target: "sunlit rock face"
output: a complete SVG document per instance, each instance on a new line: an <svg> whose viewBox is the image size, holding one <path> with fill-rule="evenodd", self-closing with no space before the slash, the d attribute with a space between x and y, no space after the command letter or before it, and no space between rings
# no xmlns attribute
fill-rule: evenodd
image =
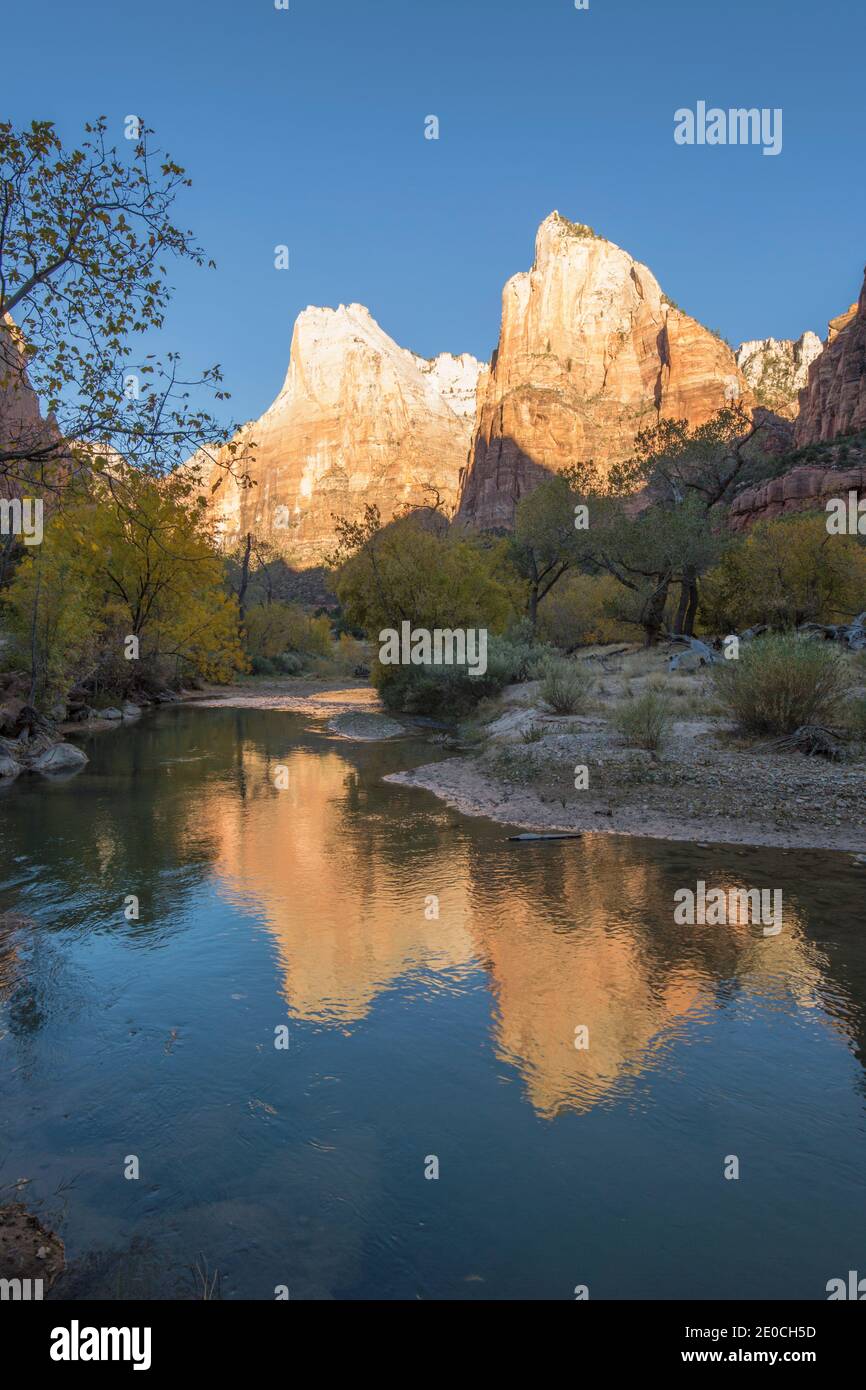
<svg viewBox="0 0 866 1390"><path fill-rule="evenodd" d="M260 419L244 427L237 442L243 446L253 441L253 461L247 468L255 487L245 488L219 468L207 469L207 487L223 538L229 544L249 531L278 545L285 557L300 567L315 566L334 545L334 515L357 520L368 502L376 504L386 522L404 504L430 503L435 492L446 509L453 509L460 470L465 461L474 421L474 406L479 363L467 354L425 360L398 346L360 304L336 308L308 308L296 319L287 378L277 398Z"/></svg>
<svg viewBox="0 0 866 1390"><path fill-rule="evenodd" d="M800 411L796 427L795 442L798 447L866 430L866 280L858 300L847 312L830 321L824 349L809 368L808 381L800 396Z"/></svg>
<svg viewBox="0 0 866 1390"><path fill-rule="evenodd" d="M807 331L798 340L778 340L770 338L742 343L735 353L737 363L758 403L777 414L793 420L799 411L799 393L807 386L810 365L822 352L822 342L815 332Z"/></svg>
<svg viewBox="0 0 866 1390"><path fill-rule="evenodd" d="M14 455L9 465L11 473L19 480L25 475L32 477L35 484L60 454L60 433L53 419L43 418L37 396L30 384L19 330L8 315L0 320L0 448ZM15 496L22 492L22 483L5 476L0 479L0 496ZM71 461L63 454L59 460L66 465Z"/></svg>
<svg viewBox="0 0 866 1390"><path fill-rule="evenodd" d="M693 426L701 424L727 403L738 400L749 409L755 402L728 344L667 301L651 271L617 246L554 212L538 229L534 268L511 279L504 288L501 335L489 372L479 384L478 423L461 489L459 516L481 528L511 526L517 501L544 476L543 470L558 471L569 464L591 459L604 468L631 455L636 432L666 418L685 418Z"/></svg>

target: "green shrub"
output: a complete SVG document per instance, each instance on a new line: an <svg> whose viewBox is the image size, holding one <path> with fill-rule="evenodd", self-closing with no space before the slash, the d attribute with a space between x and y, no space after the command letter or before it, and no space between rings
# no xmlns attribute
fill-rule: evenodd
<svg viewBox="0 0 866 1390"><path fill-rule="evenodd" d="M625 702L613 715L613 723L626 743L630 746L656 752L665 744L670 728L671 716L666 700L655 690L647 690L641 695Z"/></svg>
<svg viewBox="0 0 866 1390"><path fill-rule="evenodd" d="M306 664L304 657L298 652L287 652L273 658L273 665L278 673L287 676L296 676L302 673Z"/></svg>
<svg viewBox="0 0 866 1390"><path fill-rule="evenodd" d="M545 664L540 691L543 700L557 713L567 715L579 713L585 709L592 683L592 677L584 665L563 659L551 659Z"/></svg>
<svg viewBox="0 0 866 1390"><path fill-rule="evenodd" d="M713 673L719 697L743 731L758 735L782 735L794 732L800 726L833 721L850 686L850 675L842 652L834 645L785 634L763 637L741 646L739 658L714 668Z"/></svg>
<svg viewBox="0 0 866 1390"><path fill-rule="evenodd" d="M866 741L866 697L861 696L850 701L845 708L844 715L844 723L858 739Z"/></svg>
<svg viewBox="0 0 866 1390"><path fill-rule="evenodd" d="M473 675L467 666L445 665L374 665L372 678L386 707L392 710L410 713L459 717L473 709L482 699L496 696L508 684L533 678L540 670L543 662L550 654L548 649L519 638L513 639L491 635L488 639L487 670L483 675Z"/></svg>
<svg viewBox="0 0 866 1390"><path fill-rule="evenodd" d="M274 660L287 652L299 653L306 656L329 656L331 648L331 627L327 616L310 617L299 604L275 602L254 605L247 612L244 622L246 648L253 662L258 658Z"/></svg>
<svg viewBox="0 0 866 1390"><path fill-rule="evenodd" d="M269 658L258 656L253 656L250 664L253 675L267 675L271 676L276 674L276 667L274 661Z"/></svg>

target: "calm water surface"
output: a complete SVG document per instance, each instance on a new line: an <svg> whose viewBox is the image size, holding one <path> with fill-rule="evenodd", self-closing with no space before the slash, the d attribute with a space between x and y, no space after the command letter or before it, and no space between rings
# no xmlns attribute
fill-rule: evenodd
<svg viewBox="0 0 866 1390"><path fill-rule="evenodd" d="M866 1039L865 870L847 856L704 848L609 836L528 846L508 845L505 828L449 811L428 794L381 783L383 774L431 759L431 746L411 741L366 746L330 737L323 721L281 711L180 708L90 740L90 766L67 783L26 779L0 796L0 910L25 914L37 925L0 930L0 1202L24 1199L64 1236L70 1265L58 1297L196 1297L206 1268L224 1298L268 1299L284 1284L293 1298L569 1298L584 1283L594 1298L824 1298L827 1279L866 1269L864 1046ZM782 887L786 910L782 935L765 939L759 926L674 927L673 892L702 878L715 885ZM726 1155L739 1157L740 1181L724 1181ZM128 894L140 898L140 921L124 919ZM139 1181L123 1178L126 1156L139 1157ZM589 1027L589 1051L574 1049L577 1027ZM288 789L274 788L276 765L288 766ZM425 1180L425 1159L437 1156L440 1179ZM289 1050L273 1046L279 1026L288 1025ZM439 898L438 920L424 915L431 894Z"/></svg>

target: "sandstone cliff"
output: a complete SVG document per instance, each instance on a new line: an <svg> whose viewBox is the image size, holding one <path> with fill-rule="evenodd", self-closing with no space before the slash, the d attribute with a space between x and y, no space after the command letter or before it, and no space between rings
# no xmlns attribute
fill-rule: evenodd
<svg viewBox="0 0 866 1390"><path fill-rule="evenodd" d="M10 317L0 318L0 446L11 455L0 471L0 495L18 495L29 478L36 485L58 455L61 436L53 419L44 420L37 396L30 384L19 330ZM69 462L64 455L61 462Z"/></svg>
<svg viewBox="0 0 866 1390"><path fill-rule="evenodd" d="M746 530L759 521L767 521L795 513L825 510L829 498L845 498L852 489L862 495L866 494L866 461L864 465L844 469L809 465L797 466L781 476L745 490L734 499L730 510L729 523L734 532Z"/></svg>
<svg viewBox="0 0 866 1390"><path fill-rule="evenodd" d="M822 351L822 342L814 332L807 331L797 340L776 340L772 338L756 341L744 342L735 352L737 363L759 404L786 418L795 419L799 408L799 392L807 386L809 367Z"/></svg>
<svg viewBox="0 0 866 1390"><path fill-rule="evenodd" d="M850 435L866 429L866 280L858 302L852 305L848 311L830 322L827 341L822 352L809 369L808 382L800 397L800 411L796 428L795 439L798 446L829 440L841 435Z"/></svg>
<svg viewBox="0 0 866 1390"><path fill-rule="evenodd" d="M489 371L479 383L478 423L461 489L460 516L482 528L512 525L516 502L549 470L555 471L572 462L593 458L602 467L629 456L636 432L665 418L684 418L697 426L733 399L751 409L755 401L729 346L667 300L650 270L619 247L553 212L538 229L534 268L514 277L504 286L501 337Z"/></svg>
<svg viewBox="0 0 866 1390"><path fill-rule="evenodd" d="M308 308L298 318L294 328L288 373L278 397L260 419L244 427L236 441L242 448L252 439L254 459L247 469L256 486L246 489L220 467L208 469L206 480L223 538L228 545L249 531L278 545L290 562L302 568L316 565L334 544L334 515L359 518L366 502L377 504L385 521L402 505L429 502L434 488L447 508L454 507L460 469L465 461L473 427L478 362L468 354L424 360L395 344L361 304L335 309Z"/></svg>

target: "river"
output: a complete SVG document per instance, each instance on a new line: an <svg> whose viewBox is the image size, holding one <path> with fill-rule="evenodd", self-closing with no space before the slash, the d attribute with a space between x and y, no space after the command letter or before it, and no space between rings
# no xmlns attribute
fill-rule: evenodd
<svg viewBox="0 0 866 1390"><path fill-rule="evenodd" d="M55 1297L187 1297L327 1299L571 1299L582 1285L595 1298L825 1298L826 1281L866 1267L864 1056L866 1000L865 868L846 855L704 847L596 834L568 842L509 844L505 827L454 812L425 792L382 782L382 776L436 756L421 738L364 744L332 736L321 713L188 706L164 708L131 727L91 737L85 771L63 783L23 777L0 797L0 911L27 916L0 932L0 1201L25 1200L66 1242L68 1269ZM697 883L782 889L785 927L773 937L754 925L674 926L673 894Z"/></svg>

